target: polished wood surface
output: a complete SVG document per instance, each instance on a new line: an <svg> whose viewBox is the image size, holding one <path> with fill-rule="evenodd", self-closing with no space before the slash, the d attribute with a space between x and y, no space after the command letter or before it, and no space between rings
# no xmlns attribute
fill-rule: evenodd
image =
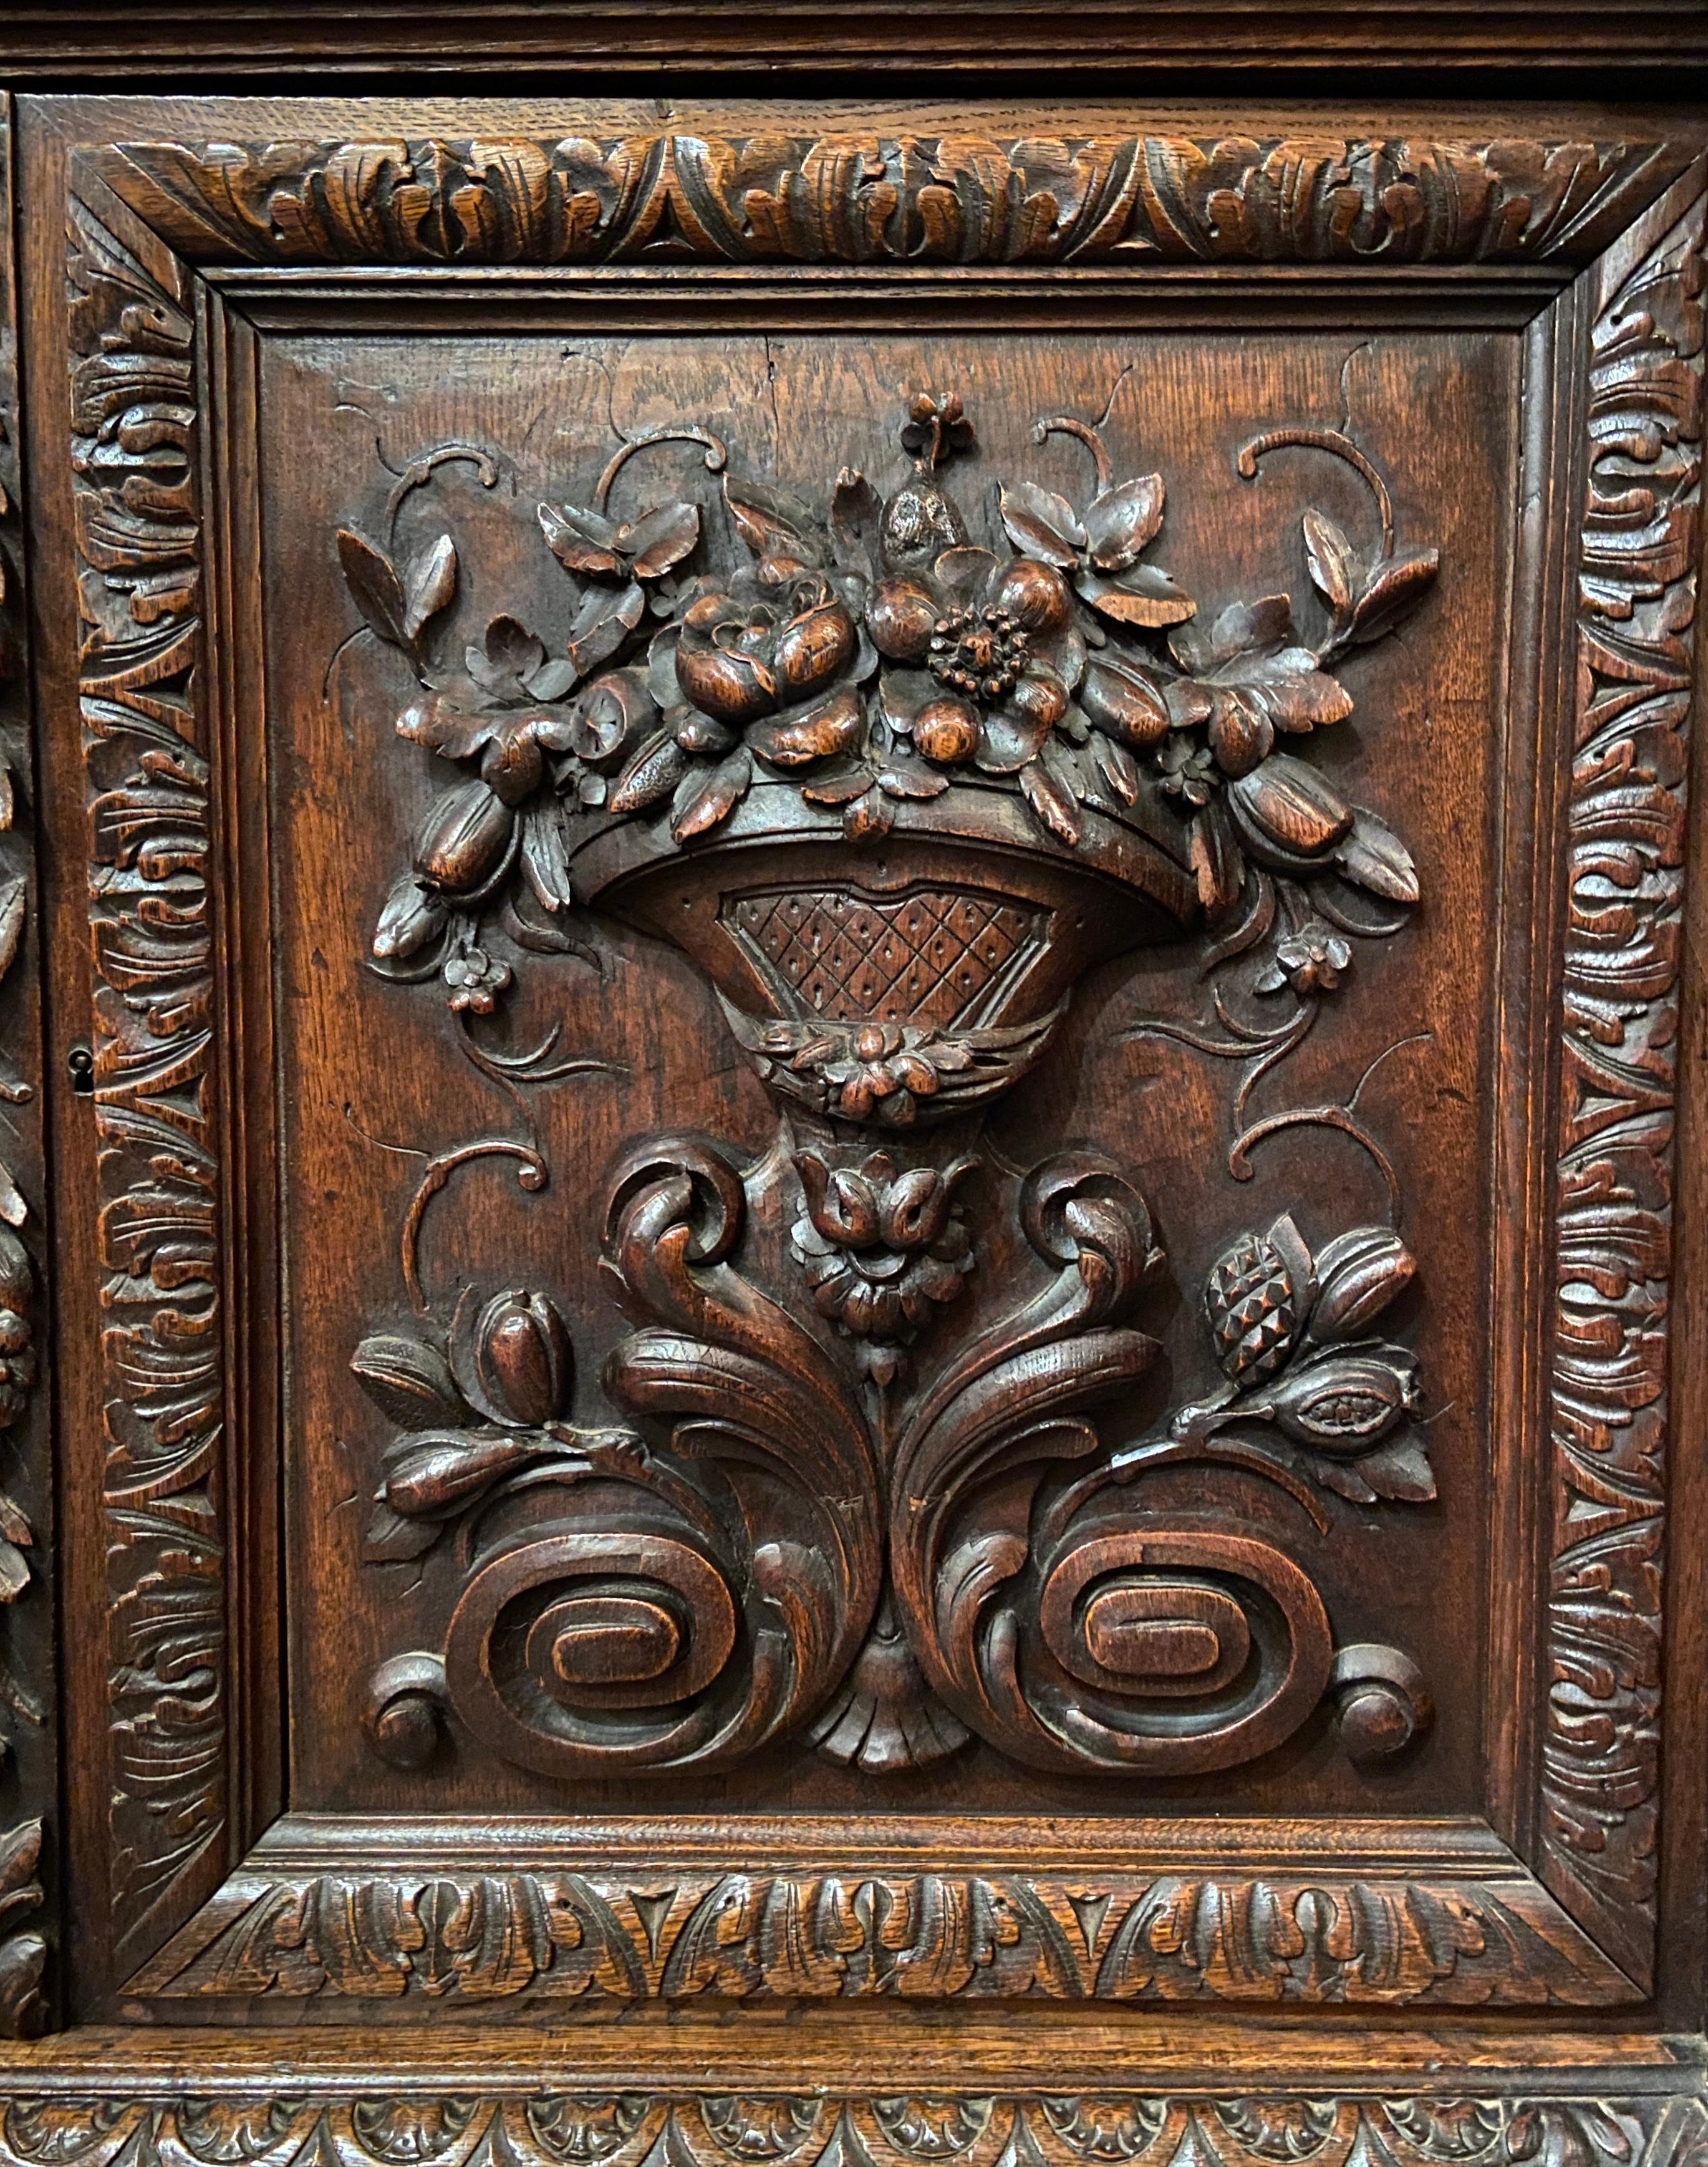
<svg viewBox="0 0 1708 2167"><path fill-rule="evenodd" d="M0 2006L21 2045L0 2088L8 2156L770 2158L1660 2161L1701 2143L1701 1698L1695 1349L1672 1291L1700 1274L1687 818L1702 413L1703 130L1678 110L961 100L226 98L194 82L135 98L56 90L14 108L20 460L8 569L18 722L0 931L19 1140L0 1195L14 1687L0 1894Z"/></svg>

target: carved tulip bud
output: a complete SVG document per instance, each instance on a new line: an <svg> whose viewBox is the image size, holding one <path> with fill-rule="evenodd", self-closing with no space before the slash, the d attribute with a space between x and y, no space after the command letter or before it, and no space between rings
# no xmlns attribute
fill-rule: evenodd
<svg viewBox="0 0 1708 2167"><path fill-rule="evenodd" d="M1416 1274L1415 1260L1397 1235L1388 1229L1370 1227L1353 1230L1324 1246L1317 1260L1321 1290L1310 1322L1311 1336L1320 1341L1347 1340L1359 1337Z"/></svg>
<svg viewBox="0 0 1708 2167"><path fill-rule="evenodd" d="M423 887L416 876L406 872L394 883L378 920L372 942L372 955L380 962L404 962L442 933L447 917L445 904L435 893Z"/></svg>
<svg viewBox="0 0 1708 2167"><path fill-rule="evenodd" d="M476 1359L480 1381L488 1400L519 1424L536 1428L552 1419L562 1408L570 1380L572 1358L567 1332L555 1307L545 1295L516 1288L494 1296L482 1313L476 1332Z"/></svg>
<svg viewBox="0 0 1708 2167"><path fill-rule="evenodd" d="M450 894L464 894L480 887L495 871L510 845L515 815L484 780L463 782L442 795L429 810L417 834L413 861L416 873L430 885Z"/></svg>
<svg viewBox="0 0 1708 2167"><path fill-rule="evenodd" d="M925 661L941 609L932 595L918 581L897 576L883 580L875 590L867 610L867 623L873 643L884 657L899 662L917 664Z"/></svg>
<svg viewBox="0 0 1708 2167"><path fill-rule="evenodd" d="M942 1236L947 1221L951 1186L942 1173L931 1167L918 1167L904 1173L891 1183L883 1200L881 1232L887 1246L903 1252L926 1246Z"/></svg>
<svg viewBox="0 0 1708 2167"><path fill-rule="evenodd" d="M1029 633L1042 635L1058 631L1067 622L1072 608L1072 596L1065 580L1058 570L1037 559L1016 558L1003 574L995 599L997 607L1005 611Z"/></svg>
<svg viewBox="0 0 1708 2167"><path fill-rule="evenodd" d="M810 1222L823 1238L841 1248L863 1248L876 1242L879 1234L878 1204L871 1181L862 1177L871 1172L871 1162L860 1173L831 1168L816 1152L804 1152L794 1162L805 1193Z"/></svg>

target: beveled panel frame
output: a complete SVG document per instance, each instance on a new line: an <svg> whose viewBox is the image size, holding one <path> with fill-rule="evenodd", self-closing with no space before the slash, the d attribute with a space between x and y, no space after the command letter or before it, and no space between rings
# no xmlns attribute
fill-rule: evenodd
<svg viewBox="0 0 1708 2167"><path fill-rule="evenodd" d="M85 1950L96 2005L215 2018L253 1995L321 2006L458 1990L482 1998L1016 1995L1636 2006L1652 1989L1674 1037L1700 491L1703 169L1695 140L1313 136L1148 134L1135 114L1087 135L1071 116L963 113L951 136L878 112L829 138L799 114L709 113L697 130L576 113L560 132L263 143L132 141L70 156L74 477L86 599L81 664L88 788L107 1442L97 1515L79 1507L68 1585L104 1557L109 1659L80 1658L77 1716L108 1753L72 1840L114 1921L111 1974ZM1492 1661L1526 1686L1493 1735L1488 1822L1370 1823L1324 1850L1307 1824L916 1822L878 1853L841 1826L623 1823L553 1830L395 1822L381 1834L313 1815L283 1819L278 1738L262 1712L277 1647L276 1406L267 1152L243 1079L268 1075L264 925L236 919L238 804L262 802L263 751L235 718L261 712L252 343L273 322L510 321L875 322L953 299L959 320L1014 325L1068 290L1080 321L1403 321L1414 315L1524 328L1525 503L1509 711L1536 721L1514 775L1536 794L1537 851L1512 803L1502 984ZM470 1941L465 1913L477 1881L490 1933ZM1628 485L1627 457L1661 477L1653 496Z"/></svg>

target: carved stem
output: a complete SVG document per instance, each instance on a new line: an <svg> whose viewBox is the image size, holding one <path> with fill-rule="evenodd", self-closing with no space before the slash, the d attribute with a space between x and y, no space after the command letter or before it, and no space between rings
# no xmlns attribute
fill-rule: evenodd
<svg viewBox="0 0 1708 2167"><path fill-rule="evenodd" d="M512 1139L483 1139L441 1153L429 1163L407 1211L401 1236L400 1252L403 1276L415 1313L424 1317L431 1314L419 1274L418 1241L427 1207L459 1166L487 1156L510 1156L522 1162L517 1177L519 1185L528 1193L537 1193L546 1185L549 1175L546 1163L538 1149Z"/></svg>
<svg viewBox="0 0 1708 2167"><path fill-rule="evenodd" d="M594 506L602 513L605 511L611 487L622 467L633 454L652 445L668 441L692 442L705 447L705 467L709 473L721 472L727 464L727 447L715 434L696 425L669 424L655 427L625 442L613 455L599 477L594 493Z"/></svg>
<svg viewBox="0 0 1708 2167"><path fill-rule="evenodd" d="M1391 498L1384 481L1371 463L1345 435L1335 430L1284 427L1254 437L1239 451L1237 469L1244 479L1255 479L1260 458L1270 450L1292 446L1320 448L1342 458L1360 474L1374 492L1381 512L1383 557L1392 556L1394 544L1394 519Z"/></svg>
<svg viewBox="0 0 1708 2167"><path fill-rule="evenodd" d="M1074 416L1062 416L1037 421L1032 432L1034 441L1042 445L1053 432L1074 437L1090 449L1095 463L1098 494L1106 491L1113 482L1113 467L1107 449L1096 429Z"/></svg>
<svg viewBox="0 0 1708 2167"><path fill-rule="evenodd" d="M491 455L479 447L457 441L442 444L408 462L389 495L386 504L388 547L395 543L397 519L405 500L413 490L426 485L438 466L458 459L475 464L482 486L491 489L498 480L498 468Z"/></svg>

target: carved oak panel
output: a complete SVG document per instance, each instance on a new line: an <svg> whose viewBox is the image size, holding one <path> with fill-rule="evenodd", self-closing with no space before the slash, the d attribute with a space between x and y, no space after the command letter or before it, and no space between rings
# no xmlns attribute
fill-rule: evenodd
<svg viewBox="0 0 1708 2167"><path fill-rule="evenodd" d="M1045 112L590 108L464 114L64 103L36 112L30 166L66 226L30 250L34 377L67 389L30 439L61 546L43 568L41 676L81 716L77 758L55 739L44 813L59 847L50 1011L80 1021L54 1137L66 1668L60 1730L35 1721L52 1608L19 1635L17 1824L0 1866L0 1995L23 2030L49 1952L25 1913L59 1751L72 1927L52 1987L66 2014L129 2026L608 2015L637 2004L1059 2005L1070 2025L1148 2003L1321 2018L1320 2006L1653 2016L1679 1975L1659 1878L1663 1738L1695 1735L1667 1662L1674 1131L1701 439L1704 168L1689 131L1561 122L1461 131ZM1669 2159L1697 2139L1640 2086L1560 2101L1076 2090L655 2091L613 2065L598 2095L409 2085L168 2102L140 2075L98 2142L204 2158L968 2159ZM8 1603L50 1487L35 1429L34 1142L0 1183L0 1411L20 1470L0 1509ZM31 912L23 741L0 857L0 1020ZM71 2079L0 2117L8 2157L82 2156Z"/></svg>

